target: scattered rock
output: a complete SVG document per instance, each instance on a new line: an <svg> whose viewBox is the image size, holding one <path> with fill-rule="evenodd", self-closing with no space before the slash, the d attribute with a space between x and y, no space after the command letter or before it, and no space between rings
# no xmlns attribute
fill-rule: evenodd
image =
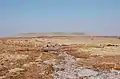
<svg viewBox="0 0 120 79"><path fill-rule="evenodd" d="M80 77L83 76L95 76L99 73L95 71L90 69L81 69L78 73L78 74Z"/></svg>
<svg viewBox="0 0 120 79"><path fill-rule="evenodd" d="M72 52L67 52L67 54L69 54L77 58L88 58L92 55L88 52L80 52L74 51Z"/></svg>
<svg viewBox="0 0 120 79"><path fill-rule="evenodd" d="M7 77L5 76L0 76L0 79L5 79Z"/></svg>
<svg viewBox="0 0 120 79"><path fill-rule="evenodd" d="M39 64L39 66L36 64L31 65L28 69L27 67L27 70L24 74L24 79L53 79L51 73L52 75L52 69L53 71L52 66L44 64Z"/></svg>
<svg viewBox="0 0 120 79"><path fill-rule="evenodd" d="M101 63L97 63L93 65L91 65L95 68L108 69L113 69L115 65L115 63L110 63L105 62Z"/></svg>
<svg viewBox="0 0 120 79"><path fill-rule="evenodd" d="M41 55L40 56L36 58L36 61L40 60L38 61L44 61L48 60L57 59L58 57L58 55L53 53L45 52L41 52Z"/></svg>
<svg viewBox="0 0 120 79"><path fill-rule="evenodd" d="M103 44L99 46L99 45L90 44L84 45L86 44L78 44L62 45L51 42L48 39L48 42L44 41L40 41L40 39L27 39L29 38L22 40L24 39L10 40L0 41L0 51L1 49L0 56L0 79L116 79L120 78L120 72L117 70L120 70L120 56L117 57L113 56L106 56L100 57L100 55L92 54L89 52L88 47L89 49L93 48L98 49L102 48ZM107 48L112 47L118 47L118 45L110 44L108 44L103 47L107 46ZM116 71L111 71L114 69L116 69ZM82 51L86 49L88 51Z"/></svg>
<svg viewBox="0 0 120 79"><path fill-rule="evenodd" d="M118 47L120 45L108 44L105 46L113 46Z"/></svg>
<svg viewBox="0 0 120 79"><path fill-rule="evenodd" d="M119 70L120 70L120 64L115 64L114 69Z"/></svg>
<svg viewBox="0 0 120 79"><path fill-rule="evenodd" d="M8 71L11 73L14 72L24 71L24 69L22 68L15 68Z"/></svg>

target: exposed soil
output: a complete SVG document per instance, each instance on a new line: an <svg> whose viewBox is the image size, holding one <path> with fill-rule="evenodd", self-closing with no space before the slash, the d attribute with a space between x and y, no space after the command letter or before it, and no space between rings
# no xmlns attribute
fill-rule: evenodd
<svg viewBox="0 0 120 79"><path fill-rule="evenodd" d="M119 47L120 40L119 40L115 38L95 38L91 40L89 39L91 38L81 38L75 37L77 38L68 37L70 38L54 37L50 38L20 38L12 39L14 38L1 39L0 42L0 79L119 79L120 77L120 52L120 45ZM85 43L86 39L87 40L92 43ZM112 43L107 43L110 42Z"/></svg>

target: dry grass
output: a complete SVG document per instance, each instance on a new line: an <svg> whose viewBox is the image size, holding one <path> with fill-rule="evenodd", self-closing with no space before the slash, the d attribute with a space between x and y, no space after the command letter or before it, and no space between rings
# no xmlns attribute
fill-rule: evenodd
<svg viewBox="0 0 120 79"><path fill-rule="evenodd" d="M61 54L65 52L69 55L74 57L75 59L79 59L81 60L77 61L78 65L87 66L93 68L110 69L114 68L115 69L120 69L120 52L119 54L120 48L119 46L120 40L112 38L104 38L106 39L100 38L96 38L93 40L92 40L89 38L81 38L75 37L77 38L70 38L72 39L66 37L66 38L57 37L53 37L51 38L30 38L6 39L1 39L0 42L0 77L5 77L2 79L52 79L53 67L50 65L44 63L44 61L53 60L57 60L61 59L61 60L63 59L59 57L59 54ZM107 46L107 45L110 41L112 45L113 44L118 44L118 46ZM43 48L52 49L45 52L43 52ZM54 48L56 50L51 50ZM59 42L60 44L60 45L58 44Z"/></svg>

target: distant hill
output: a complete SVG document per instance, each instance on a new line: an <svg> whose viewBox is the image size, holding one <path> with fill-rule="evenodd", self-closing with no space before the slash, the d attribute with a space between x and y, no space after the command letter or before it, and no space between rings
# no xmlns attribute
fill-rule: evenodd
<svg viewBox="0 0 120 79"><path fill-rule="evenodd" d="M85 35L85 33L73 32L48 32L44 33L22 33L14 36L19 37L33 37L46 36L81 36Z"/></svg>
<svg viewBox="0 0 120 79"><path fill-rule="evenodd" d="M94 37L107 38L120 38L120 36L108 36L97 34L93 34L80 32L41 32L39 33L23 33L12 36L10 36L11 39L11 37L15 38L18 37L16 38L21 37L50 37L54 36L57 37L55 36L60 37L63 36L61 37L68 36L77 36L90 37Z"/></svg>

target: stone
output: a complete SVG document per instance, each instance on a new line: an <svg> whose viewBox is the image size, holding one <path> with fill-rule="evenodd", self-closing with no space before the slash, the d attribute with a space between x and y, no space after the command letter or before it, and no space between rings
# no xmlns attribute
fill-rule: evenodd
<svg viewBox="0 0 120 79"><path fill-rule="evenodd" d="M114 69L119 70L120 70L120 64L116 64L114 67Z"/></svg>
<svg viewBox="0 0 120 79"><path fill-rule="evenodd" d="M95 71L90 69L81 69L78 73L79 76L95 76L99 73Z"/></svg>
<svg viewBox="0 0 120 79"><path fill-rule="evenodd" d="M89 58L90 57L90 53L88 52L79 52L73 51L75 52L70 52L66 53L69 54L77 58Z"/></svg>
<svg viewBox="0 0 120 79"><path fill-rule="evenodd" d="M104 69L113 69L115 65L115 63L111 63L103 62L102 63L98 63L91 65L95 68L99 68Z"/></svg>
<svg viewBox="0 0 120 79"><path fill-rule="evenodd" d="M9 71L9 72L13 72L24 71L24 69L22 68L15 68L10 70Z"/></svg>

